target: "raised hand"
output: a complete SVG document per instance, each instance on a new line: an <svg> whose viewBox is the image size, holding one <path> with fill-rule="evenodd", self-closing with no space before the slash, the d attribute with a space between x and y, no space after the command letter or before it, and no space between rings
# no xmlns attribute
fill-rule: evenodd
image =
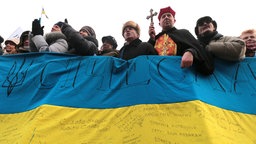
<svg viewBox="0 0 256 144"><path fill-rule="evenodd" d="M43 25L41 28L40 20L36 19L34 19L34 21L32 23L32 33L34 36L37 35L43 35L44 33L44 29L43 31L44 27Z"/></svg>

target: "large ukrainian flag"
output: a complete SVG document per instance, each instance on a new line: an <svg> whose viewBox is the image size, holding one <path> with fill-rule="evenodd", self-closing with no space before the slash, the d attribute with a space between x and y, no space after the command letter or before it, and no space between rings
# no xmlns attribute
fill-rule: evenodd
<svg viewBox="0 0 256 144"><path fill-rule="evenodd" d="M240 62L228 62L217 60L215 73L209 77L198 74L192 69L180 69L180 57L148 56L142 56L129 61L125 61L111 57L85 57L47 53L34 53L30 54L4 56L0 56L0 85L0 144L7 144L134 144L252 144L256 144L256 58L248 58Z"/></svg>

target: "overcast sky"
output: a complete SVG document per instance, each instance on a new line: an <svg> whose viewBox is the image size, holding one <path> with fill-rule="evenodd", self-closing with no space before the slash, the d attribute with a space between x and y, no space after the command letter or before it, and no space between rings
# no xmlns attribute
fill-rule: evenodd
<svg viewBox="0 0 256 144"><path fill-rule="evenodd" d="M207 15L212 17L217 22L218 28L217 27L218 32L224 35L235 36L239 36L244 29L256 28L256 14L255 5L253 0L234 1L222 0L89 0L91 1L84 0L72 0L74 1L67 0L5 0L1 2L0 14L1 12L1 20L0 35L6 39L19 27L23 30L31 30L32 21L36 18L41 17L41 12L43 6L49 19L46 19L44 15L42 17L42 24L45 26L44 31L46 33L50 32L52 26L59 21L63 21L66 17L70 25L77 30L86 25L93 27L100 45L101 47L101 37L107 35L111 35L115 37L118 43L118 49L120 49L124 42L122 35L122 26L127 21L132 20L138 23L141 28L141 41L147 41L149 37L148 34L148 29L150 21L146 19L151 8L158 13L159 13L160 8L171 6L176 12L176 21L175 26L179 29L187 29L194 35L194 29L197 19ZM157 33L161 31L158 22L157 15L154 19L155 28Z"/></svg>

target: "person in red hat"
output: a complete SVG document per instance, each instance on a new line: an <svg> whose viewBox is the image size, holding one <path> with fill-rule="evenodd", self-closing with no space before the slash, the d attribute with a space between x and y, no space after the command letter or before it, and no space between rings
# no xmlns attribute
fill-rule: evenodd
<svg viewBox="0 0 256 144"><path fill-rule="evenodd" d="M208 74L212 74L214 70L213 59L210 54L206 51L205 50L196 39L188 30L184 29L177 29L174 25L176 21L175 16L176 12L169 6L168 7L162 8L159 13L158 18L160 27L162 27L162 31L156 35L155 29L153 25L149 25L149 30L148 32L150 37L151 38L147 41L152 44L157 51L159 55L166 56L181 56L181 68L187 68L193 66L191 65L195 65L196 69L197 70L202 73L208 75Z"/></svg>

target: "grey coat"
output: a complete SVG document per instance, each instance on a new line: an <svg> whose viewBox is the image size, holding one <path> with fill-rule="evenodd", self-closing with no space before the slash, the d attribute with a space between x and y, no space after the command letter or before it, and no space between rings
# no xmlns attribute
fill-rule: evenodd
<svg viewBox="0 0 256 144"><path fill-rule="evenodd" d="M245 42L241 39L237 37L227 36L223 36L216 40L211 40L207 46L206 45L206 50L207 50L211 53L216 57L226 60L233 61L239 61L245 58L245 50L246 52Z"/></svg>
<svg viewBox="0 0 256 144"><path fill-rule="evenodd" d="M67 43L65 35L60 32L50 32L43 37L42 35L37 35L32 38L32 42L34 43L36 50L33 51L45 52L49 52L64 53L68 51L68 43Z"/></svg>

